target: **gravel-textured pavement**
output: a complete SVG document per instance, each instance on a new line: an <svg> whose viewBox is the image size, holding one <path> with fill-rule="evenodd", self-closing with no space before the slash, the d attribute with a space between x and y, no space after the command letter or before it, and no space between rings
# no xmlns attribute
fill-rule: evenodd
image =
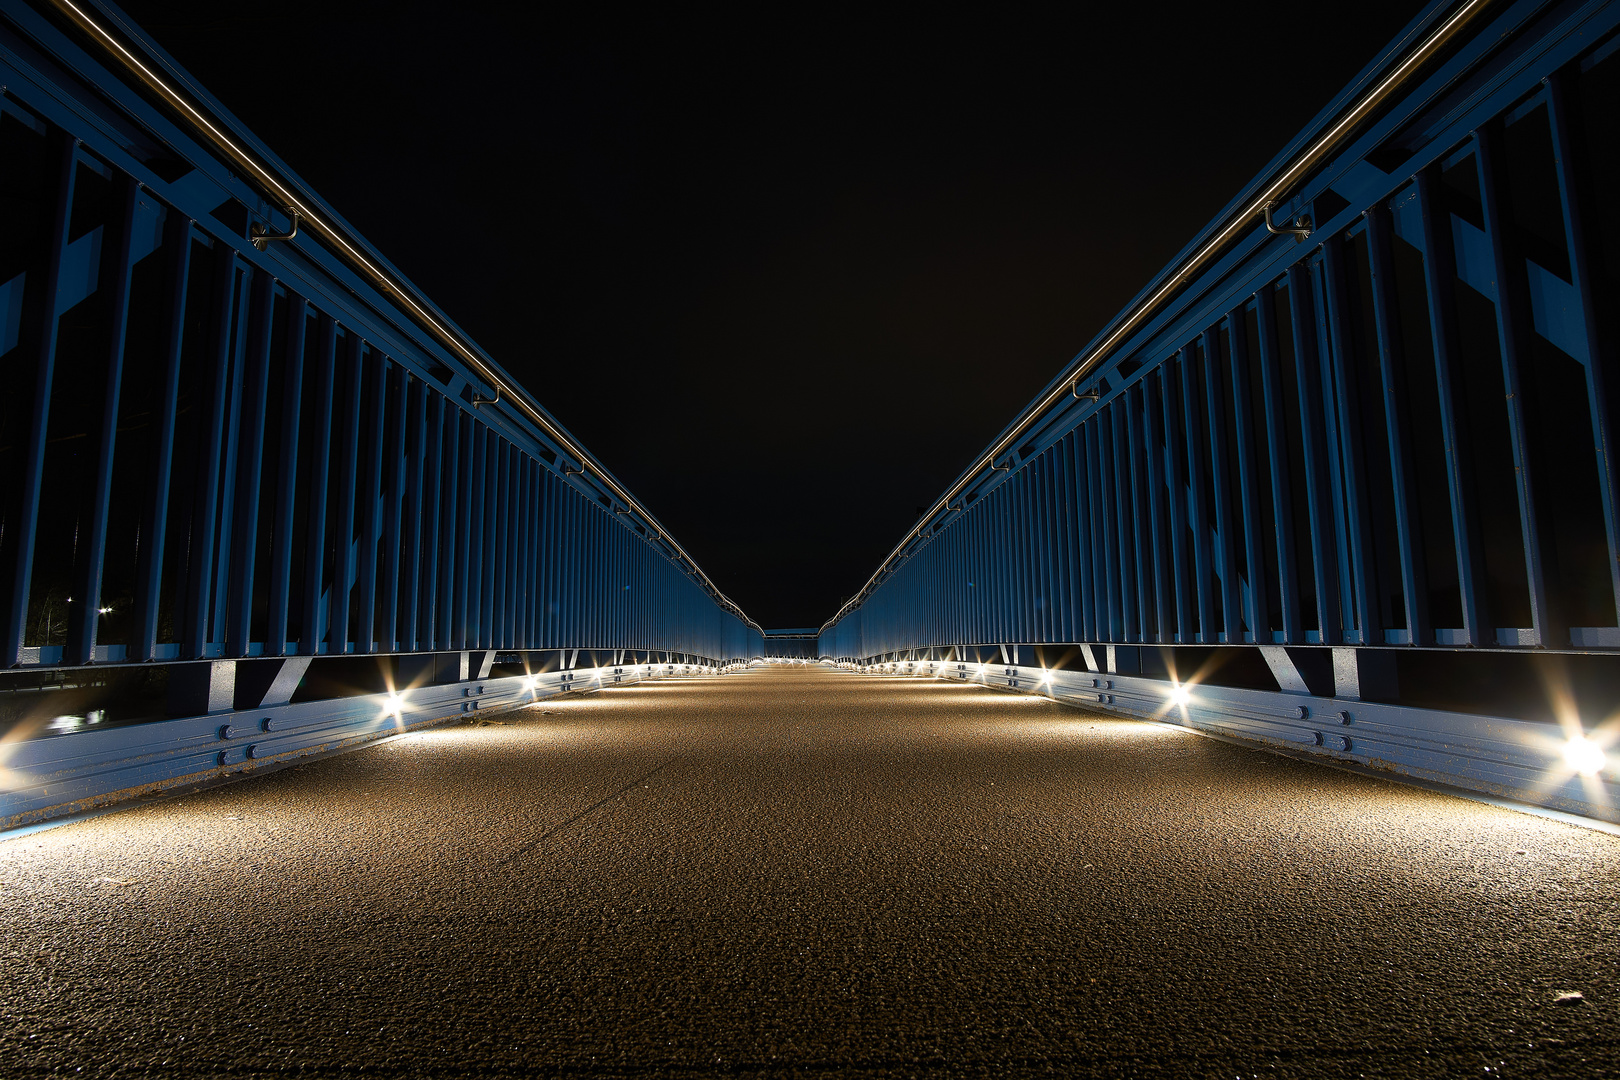
<svg viewBox="0 0 1620 1080"><path fill-rule="evenodd" d="M505 714L503 724L424 731L264 777L0 842L0 1076L780 1075L1559 1076L1620 1076L1620 837L1206 740L1166 726L1112 720L984 688L792 668L622 689Z"/></svg>

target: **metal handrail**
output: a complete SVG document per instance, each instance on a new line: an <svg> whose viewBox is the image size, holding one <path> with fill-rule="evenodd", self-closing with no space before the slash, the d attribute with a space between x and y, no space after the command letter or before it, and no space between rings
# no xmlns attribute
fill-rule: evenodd
<svg viewBox="0 0 1620 1080"><path fill-rule="evenodd" d="M480 357L473 346L435 316L428 308L426 298L378 265L361 249L365 242L316 212L303 195L224 131L200 108L121 42L74 0L51 0L55 7L94 40L121 66L181 115L196 133L290 213L296 233L299 223L328 243L339 256L403 308L414 319L463 361L514 405L615 494L651 524L655 519L614 480L607 470L557 426L521 388L508 381ZM756 631L762 629L725 595L660 525L657 530L685 561L715 599ZM264 239L290 239L291 235Z"/></svg>
<svg viewBox="0 0 1620 1080"><path fill-rule="evenodd" d="M1054 405L1067 399L1077 381L1096 367L1186 281L1260 215L1270 229L1269 209L1430 59L1454 39L1474 17L1494 0L1466 0L1438 27L1345 112L1252 200L1181 264L1148 295L1133 305L1096 345L1068 365L1047 394L1026 408L1010 430L982 454L903 538L858 593L821 626L823 633L865 600L878 580L937 512L970 485L987 464L991 465Z"/></svg>

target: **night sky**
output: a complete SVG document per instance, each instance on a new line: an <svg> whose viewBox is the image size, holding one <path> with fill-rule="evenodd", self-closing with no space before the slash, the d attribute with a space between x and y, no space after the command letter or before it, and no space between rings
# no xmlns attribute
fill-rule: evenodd
<svg viewBox="0 0 1620 1080"><path fill-rule="evenodd" d="M573 432L669 528L721 588L765 627L817 625L858 589L917 516L1019 410L1420 9L1418 3L1081 7L1061 21L1006 11L886 17L819 7L738 9L724 19L592 7L540 16L455 4L321 2L226 8L215 0L144 0L124 8Z"/></svg>

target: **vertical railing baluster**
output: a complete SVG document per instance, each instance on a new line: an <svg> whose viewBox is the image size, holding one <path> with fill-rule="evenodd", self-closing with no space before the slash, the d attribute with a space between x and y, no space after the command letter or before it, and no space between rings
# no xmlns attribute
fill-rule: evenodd
<svg viewBox="0 0 1620 1080"><path fill-rule="evenodd" d="M84 539L85 553L73 593L82 600L69 609L68 643L64 658L69 664L93 663L101 602L102 585L129 312L129 302L133 263L133 234L140 188L133 178L120 174L121 204L118 231L110 264L104 264L103 287L108 288L108 362L97 448L96 474L91 495L90 518Z"/></svg>
<svg viewBox="0 0 1620 1080"><path fill-rule="evenodd" d="M439 568L436 581L438 629L435 634L435 649L463 648L464 576L465 559L457 557L465 542L465 514L461 511L465 487L461 480L466 458L462 452L465 439L465 426L462 411L454 400L444 395L435 394L441 413L441 430L442 464L439 470L442 493L440 500Z"/></svg>
<svg viewBox="0 0 1620 1080"><path fill-rule="evenodd" d="M1227 321L1231 372L1232 424L1236 446L1241 520L1245 537L1245 564L1249 580L1247 611L1250 632L1256 645L1271 643L1269 582L1263 540L1262 503L1266 496L1261 490L1256 442L1257 438L1249 363L1250 357L1246 326L1246 307L1241 305L1228 312Z"/></svg>
<svg viewBox="0 0 1620 1080"><path fill-rule="evenodd" d="M200 467L193 498L195 507L188 547L187 598L184 610L183 657L198 658L208 655L213 594L213 575L221 495L221 481L227 462L226 427L233 388L231 374L233 323L237 293L237 254L226 244L215 246L216 280L212 314L213 337L209 351L210 379ZM228 551L218 550L219 558L228 558Z"/></svg>
<svg viewBox="0 0 1620 1080"><path fill-rule="evenodd" d="M1500 126L1496 121L1475 132L1478 175L1487 241L1491 248L1497 291L1496 309L1504 387L1529 594L1534 645L1559 648L1568 644L1557 587L1551 515L1538 497L1536 466L1529 443L1531 421L1527 411L1522 366L1530 354L1531 317L1525 260L1517 242L1505 201L1507 184Z"/></svg>
<svg viewBox="0 0 1620 1080"><path fill-rule="evenodd" d="M545 508L547 471L541 463L536 461L533 468L529 543L531 563L529 599L529 649L543 648L544 643L544 609L543 602L545 574L545 530L548 519ZM638 581L635 589L638 607L645 603L642 583Z"/></svg>
<svg viewBox="0 0 1620 1080"><path fill-rule="evenodd" d="M1097 434L1099 470L1098 479L1100 537L1103 560L1103 587L1105 641L1114 642L1123 641L1120 584L1122 543L1118 534L1116 509L1119 486L1115 463L1112 408L1104 407L1098 415L1099 429Z"/></svg>
<svg viewBox="0 0 1620 1080"><path fill-rule="evenodd" d="M1045 548L1047 581L1046 612L1046 642L1072 641L1067 626L1068 603L1066 586L1067 574L1067 549L1065 543L1065 502L1062 496L1062 446L1055 442L1046 454L1047 466L1044 471L1043 501L1045 508L1045 526L1042 534ZM939 640L937 624L928 638L929 645Z"/></svg>
<svg viewBox="0 0 1620 1080"><path fill-rule="evenodd" d="M1061 568L1060 575L1061 641L1084 641L1078 562L1078 525L1081 519L1081 512L1075 500L1075 432L1071 431L1059 442L1056 460L1058 468L1055 474L1056 498L1055 507L1058 518ZM947 532L948 551L954 550L954 533Z"/></svg>
<svg viewBox="0 0 1620 1080"><path fill-rule="evenodd" d="M1214 611L1214 584L1212 580L1210 522L1203 474L1205 467L1201 396L1196 391L1196 349L1190 342L1181 350L1180 389L1185 436L1188 490L1180 495L1190 501L1189 516L1192 534L1193 563L1197 605L1197 634L1188 640L1213 644L1218 640Z"/></svg>
<svg viewBox="0 0 1620 1080"><path fill-rule="evenodd" d="M1187 459L1185 421L1178 406L1182 355L1168 357L1160 366L1162 416L1165 430L1165 474L1170 533L1168 551L1172 567L1175 622L1174 642L1185 643L1196 641L1193 611L1196 585L1191 571L1187 524L1189 489L1186 467Z"/></svg>
<svg viewBox="0 0 1620 1080"><path fill-rule="evenodd" d="M499 523L497 505L499 472L501 453L501 441L492 428L484 428L484 473L479 488L483 501L479 514L481 549L480 569L482 588L479 600L479 645L486 648L494 645L494 592L496 543Z"/></svg>
<svg viewBox="0 0 1620 1080"><path fill-rule="evenodd" d="M359 521L357 545L355 652L373 653L376 640L376 614L379 536L381 529L380 511L383 494L383 477L390 360L374 349L370 355L371 378L367 379L370 390L362 406L369 422L362 425L367 438L361 452L362 471L357 500Z"/></svg>
<svg viewBox="0 0 1620 1080"><path fill-rule="evenodd" d="M1572 283L1578 296L1587 355L1585 371L1602 510L1608 549L1608 569L1615 610L1620 617L1620 492L1616 477L1614 423L1607 383L1613 349L1608 328L1599 319L1600 289L1595 281L1586 223L1596 205L1593 181L1573 139L1574 71L1567 67L1547 78L1547 104L1567 249L1570 257Z"/></svg>
<svg viewBox="0 0 1620 1080"><path fill-rule="evenodd" d="M150 497L144 509L136 568L135 637L129 658L147 662L157 658L157 636L161 605L161 587L167 527L187 299L189 288L193 221L170 209L165 223L164 248L170 253L163 379L152 457Z"/></svg>
<svg viewBox="0 0 1620 1080"><path fill-rule="evenodd" d="M465 550L467 610L465 636L467 648L480 648L484 645L482 616L485 518L489 430L476 417L469 417L468 463L464 474L468 487L467 507L468 537Z"/></svg>
<svg viewBox="0 0 1620 1080"><path fill-rule="evenodd" d="M1327 348L1324 388L1332 391L1326 404L1331 412L1330 452L1343 538L1341 554L1347 561L1352 612L1361 644L1382 644L1382 620L1374 604L1376 591L1380 588L1374 560L1371 512L1367 491L1359 396L1355 384L1355 362L1350 337L1344 243L1341 237L1332 237L1324 246L1321 284L1324 292Z"/></svg>
<svg viewBox="0 0 1620 1080"><path fill-rule="evenodd" d="M492 633L490 644L496 648L506 645L507 586L509 578L508 553L508 532L511 504L510 493L513 446L503 440L497 443L499 457L495 488L497 496L492 516L496 526L493 541L494 556L491 575L493 582L491 613Z"/></svg>
<svg viewBox="0 0 1620 1080"><path fill-rule="evenodd" d="M1218 546L1221 566L1219 591L1225 639L1228 644L1243 643L1242 620L1241 577L1239 572L1231 487L1231 477L1226 432L1225 398L1229 387L1221 373L1219 327L1215 326L1203 331L1205 406L1209 436L1209 447L1215 517L1215 542Z"/></svg>
<svg viewBox="0 0 1620 1080"><path fill-rule="evenodd" d="M246 325L255 277L264 276L244 264L238 275L233 298L228 367L230 382L222 441L224 449L218 507L216 515L217 535L208 625L210 654L223 653L229 631L228 604L232 594L230 574L235 562L238 486L234 481L241 467L243 400L247 380L249 329ZM249 510L249 521L257 514L254 508Z"/></svg>
<svg viewBox="0 0 1620 1080"><path fill-rule="evenodd" d="M318 327L315 413L312 417L313 448L309 481L300 654L312 656L320 655L324 631L325 608L322 604L326 573L327 524L333 435L331 421L334 405L337 363L336 352L337 323L330 315L321 312Z"/></svg>
<svg viewBox="0 0 1620 1080"><path fill-rule="evenodd" d="M1174 598L1174 589L1170 574L1166 572L1167 538L1164 522L1165 506L1163 441L1160 434L1161 411L1155 408L1153 389L1163 371L1146 373L1141 382L1142 416L1147 513L1149 520L1148 574L1154 598L1154 631L1144 639L1165 644L1173 640L1170 624L1170 606Z"/></svg>
<svg viewBox="0 0 1620 1080"><path fill-rule="evenodd" d="M471 417L462 414L457 417L458 469L456 480L455 511L452 516L455 539L452 546L454 583L453 617L449 640L453 649L465 650L473 643L469 620L472 609L469 593L469 580L474 562L471 544L474 535L471 521L474 505L474 478L475 438L478 425Z"/></svg>
<svg viewBox="0 0 1620 1080"><path fill-rule="evenodd" d="M446 421L449 404L443 394L424 386L423 393L427 419L423 470L421 527L423 540L419 559L422 588L416 622L418 638L416 649L428 651L440 650L448 645L448 639L441 631L440 613L446 608L448 591L441 565L441 552L444 546L442 522L445 484L449 478L451 451Z"/></svg>
<svg viewBox="0 0 1620 1080"><path fill-rule="evenodd" d="M1264 421L1271 488L1270 494L1278 560L1278 574L1283 640L1291 645L1305 641L1300 615L1297 555L1295 544L1293 496L1290 480L1284 395L1280 365L1280 347L1277 339L1274 285L1268 284L1257 292L1258 343L1265 415Z"/></svg>
<svg viewBox="0 0 1620 1080"><path fill-rule="evenodd" d="M1114 521L1118 547L1116 559L1118 594L1116 641L1129 642L1139 641L1135 551L1138 539L1133 534L1134 499L1132 490L1128 416L1130 405L1128 390L1122 392L1110 407L1112 470L1112 487L1114 494Z"/></svg>
<svg viewBox="0 0 1620 1080"><path fill-rule="evenodd" d="M295 508L298 489L298 458L303 400L303 379L307 326L307 302L301 297L288 291L285 300L285 338L286 348L282 389L282 423L279 444L267 611L268 615L265 654L274 657L285 656L288 640L290 584Z"/></svg>
<svg viewBox="0 0 1620 1080"><path fill-rule="evenodd" d="M1089 642L1101 640L1097 614L1097 592L1094 574L1094 504L1089 470L1094 459L1091 452L1091 441L1097 421L1095 415L1081 425L1076 431L1074 449L1075 464L1074 471L1076 531L1078 547L1077 565L1079 584L1077 603L1081 616L1081 640Z"/></svg>
<svg viewBox="0 0 1620 1080"><path fill-rule="evenodd" d="M1438 171L1433 167L1420 171L1415 178L1424 249L1424 272L1434 360L1441 437L1444 447L1454 546L1457 562L1461 612L1467 644L1475 646L1494 645L1496 637L1489 610L1483 534L1474 475L1473 455L1469 447L1466 395L1462 379L1462 356L1458 342L1455 297L1456 270L1449 216L1438 199Z"/></svg>
<svg viewBox="0 0 1620 1080"><path fill-rule="evenodd" d="M1408 412L1405 366L1395 288L1391 219L1387 205L1381 201L1368 212L1367 217L1375 327L1394 501L1399 562L1402 577L1406 624L1411 645L1433 644L1433 631L1429 616L1427 575L1415 459Z"/></svg>
<svg viewBox="0 0 1620 1080"><path fill-rule="evenodd" d="M339 431L342 441L338 465L338 495L336 533L332 545L334 555L333 578L329 596L331 652L340 655L349 652L351 596L355 578L355 523L360 464L360 429L366 343L353 328L348 328L346 337L345 394L345 410Z"/></svg>
<svg viewBox="0 0 1620 1080"><path fill-rule="evenodd" d="M265 416L268 404L271 337L274 317L276 281L268 273L258 272L254 276L247 337L236 486L236 519L230 565L230 595L224 639L226 656L247 657L251 640L254 583L258 548L260 495L265 449Z"/></svg>
<svg viewBox="0 0 1620 1080"><path fill-rule="evenodd" d="M37 321L32 338L37 342L33 407L23 464L16 530L15 562L11 569L10 609L7 616L4 664L11 667L21 663L26 639L38 516L42 493L52 391L60 321L57 309L63 258L66 250L76 183L79 141L64 137L59 145L57 200L50 238L51 245L40 307L33 316Z"/></svg>
<svg viewBox="0 0 1620 1080"><path fill-rule="evenodd" d="M1288 286L1301 425L1305 446L1305 475L1310 523L1319 642L1327 645L1343 641L1339 583L1341 578L1335 571L1339 561L1334 524L1334 484L1330 479L1329 434L1323 423L1329 411L1323 397L1314 288L1310 268L1303 262L1288 268Z"/></svg>
<svg viewBox="0 0 1620 1080"><path fill-rule="evenodd" d="M1150 523L1145 520L1149 512L1145 484L1146 455L1143 420L1146 398L1146 380L1141 380L1125 390L1124 399L1129 466L1129 483L1132 507L1131 519L1135 585L1136 589L1134 634L1131 640L1138 642L1153 641L1154 633L1149 627L1150 613L1153 609L1153 567L1154 553L1146 546L1153 531Z"/></svg>
<svg viewBox="0 0 1620 1080"><path fill-rule="evenodd" d="M532 583L532 534L533 484L536 462L525 453L519 456L518 505L514 518L514 539L518 562L518 573L514 600L516 611L513 647L523 649L530 648L530 630Z"/></svg>
<svg viewBox="0 0 1620 1080"><path fill-rule="evenodd" d="M407 455L407 437L409 386L410 380L403 366L396 366L388 383L390 422L385 452L384 501L382 519L384 563L382 572L379 647L383 652L394 652L401 648L399 625L399 606L402 557L414 549L415 539L408 540L401 534L411 470Z"/></svg>
<svg viewBox="0 0 1620 1080"><path fill-rule="evenodd" d="M436 423L430 428L427 387L423 379L411 377L406 382L401 428L415 431L414 446L404 464L405 507L401 534L404 547L398 569L404 589L398 626L400 637L396 647L404 652L422 649L422 605L424 576L430 574L435 564L431 530L427 534L429 541L424 550L424 528L433 528L426 523L437 518L429 513L428 470L437 467L436 446L430 452L430 439L436 440Z"/></svg>

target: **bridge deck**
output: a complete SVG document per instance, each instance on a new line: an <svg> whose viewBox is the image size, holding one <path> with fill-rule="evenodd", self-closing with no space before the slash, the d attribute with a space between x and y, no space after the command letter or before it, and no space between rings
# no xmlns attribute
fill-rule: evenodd
<svg viewBox="0 0 1620 1080"><path fill-rule="evenodd" d="M1620 841L1613 836L1226 745L1166 727L1089 716L1043 700L924 680L859 678L815 669L775 669L715 679L623 689L504 715L501 723L418 733L261 778L0 843L0 1048L10 1073L277 1073L344 1076L356 1069L506 1075L534 1072L663 1073L1025 1071L1295 1075L1599 1075L1620 1059ZM1586 1005L1553 1006L1564 990L1583 991Z"/></svg>

